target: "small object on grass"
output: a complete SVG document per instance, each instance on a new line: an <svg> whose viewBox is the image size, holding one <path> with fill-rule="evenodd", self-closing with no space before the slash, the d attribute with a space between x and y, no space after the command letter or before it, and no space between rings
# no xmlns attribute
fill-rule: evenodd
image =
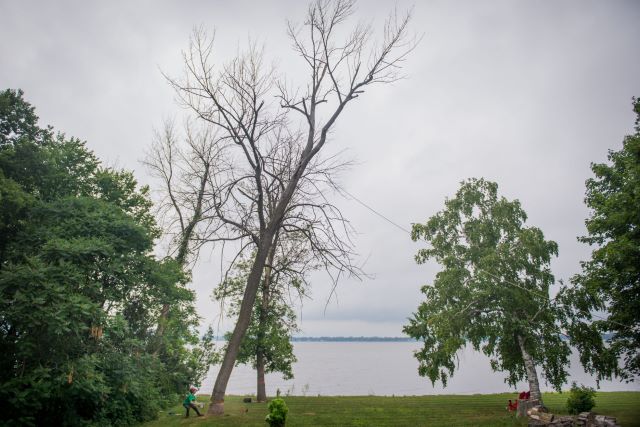
<svg viewBox="0 0 640 427"><path fill-rule="evenodd" d="M269 403L268 407L269 413L264 420L269 424L270 427L284 427L288 410L288 409L283 399L279 398L276 398Z"/></svg>
<svg viewBox="0 0 640 427"><path fill-rule="evenodd" d="M251 397L246 397L243 399L243 403L251 403L252 401Z"/></svg>

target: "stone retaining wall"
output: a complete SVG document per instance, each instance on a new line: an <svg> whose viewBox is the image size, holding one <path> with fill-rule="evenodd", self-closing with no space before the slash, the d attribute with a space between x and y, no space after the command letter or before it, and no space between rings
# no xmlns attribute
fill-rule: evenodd
<svg viewBox="0 0 640 427"><path fill-rule="evenodd" d="M596 415L591 412L584 412L576 416L556 416L552 414L547 414L543 416L536 411L529 411L529 427L549 426L560 427L620 427L617 423L616 418L602 415Z"/></svg>

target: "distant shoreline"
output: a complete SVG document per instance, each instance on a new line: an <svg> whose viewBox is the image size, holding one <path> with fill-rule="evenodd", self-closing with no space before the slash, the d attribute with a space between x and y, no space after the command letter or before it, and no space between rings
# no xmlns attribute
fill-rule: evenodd
<svg viewBox="0 0 640 427"><path fill-rule="evenodd" d="M346 337L340 336L327 336L311 337L300 336L296 337L292 337L291 342L420 342L410 337L391 337L369 336L358 336L360 337L350 336ZM214 339L217 341L226 341L225 336L218 336ZM613 335L611 334L603 334L603 339L607 340ZM568 340L564 335L561 339Z"/></svg>
<svg viewBox="0 0 640 427"><path fill-rule="evenodd" d="M414 338L404 337L377 337L379 336L367 337L363 336L357 337L327 337L323 336L321 337L293 337L292 340L294 342L415 342Z"/></svg>
<svg viewBox="0 0 640 427"><path fill-rule="evenodd" d="M309 337L300 336L298 337L292 337L291 342L417 342L413 338L405 337L389 337L369 336L351 337L331 336ZM219 336L215 338L218 341L225 341L225 337Z"/></svg>

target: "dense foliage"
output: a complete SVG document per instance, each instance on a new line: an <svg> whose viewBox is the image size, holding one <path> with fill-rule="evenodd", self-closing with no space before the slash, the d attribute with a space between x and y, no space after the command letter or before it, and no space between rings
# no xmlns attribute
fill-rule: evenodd
<svg viewBox="0 0 640 427"><path fill-rule="evenodd" d="M590 411L595 405L595 397L596 393L594 389L583 385L579 387L574 381L569 393L569 397L567 400L567 409L570 414L578 414Z"/></svg>
<svg viewBox="0 0 640 427"><path fill-rule="evenodd" d="M99 161L81 141L38 127L35 111L22 97L22 91L0 91L0 277L0 403L0 423L10 422L25 425L128 425L155 417L160 407L179 392L203 370L199 363L207 358L209 349L199 347L195 328L197 321L193 306L193 294L184 286L188 278L177 263L171 259L158 260L151 253L158 234L146 188L139 188L131 173L102 167ZM174 313L168 333L159 344L154 337L160 306L169 300Z"/></svg>
<svg viewBox="0 0 640 427"><path fill-rule="evenodd" d="M610 378L613 374L629 380L640 374L640 99L634 99L634 110L637 115L634 134L626 136L619 151L609 150L608 163L590 165L595 177L587 180L585 202L591 210L591 216L586 221L588 236L578 239L595 247L590 260L582 264L582 272L572 279L573 286L564 290L561 296L569 310L569 329L573 344L580 350L581 361L590 372L596 372L599 378Z"/></svg>
<svg viewBox="0 0 640 427"><path fill-rule="evenodd" d="M269 424L270 427L284 427L286 422L286 418L289 410L283 399L277 398L271 401L268 406L269 414L265 417L265 421Z"/></svg>
<svg viewBox="0 0 640 427"><path fill-rule="evenodd" d="M538 383L535 366L540 366L547 381L558 390L566 382L569 349L557 325L557 309L549 302L549 287L555 280L548 267L552 256L557 254L556 242L545 240L542 231L535 227L525 227L526 215L519 202L498 197L497 184L480 179L464 181L454 198L445 201L445 209L437 213L424 224L413 224L412 240L424 239L430 246L419 251L415 258L419 264L433 258L442 266L433 283L422 288L425 298L404 328L406 334L423 342L423 348L415 353L419 363L419 374L427 377L433 382L440 380L444 385L457 367L456 354L467 344L491 358L491 369L506 372L508 383L513 385L526 378L529 382L533 399Z"/></svg>

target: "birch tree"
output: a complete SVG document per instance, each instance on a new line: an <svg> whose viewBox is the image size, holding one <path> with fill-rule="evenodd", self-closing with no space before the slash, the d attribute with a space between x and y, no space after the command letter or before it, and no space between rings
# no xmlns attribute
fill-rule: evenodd
<svg viewBox="0 0 640 427"><path fill-rule="evenodd" d="M424 240L430 245L418 251L416 261L421 264L432 258L443 267L431 284L421 287L425 298L404 328L404 332L423 343L423 348L414 353L419 362L419 374L428 377L432 382L441 381L445 386L457 367L456 356L467 344L488 356L493 370L507 373L506 382L513 386L524 378L528 381L532 398L542 403L537 368L541 368L546 381L559 391L566 382L570 351L567 342L563 340L558 322L561 318L561 310L549 298L549 286L555 282L549 266L552 256L557 255L557 244L544 238L542 231L535 227L524 227L527 217L519 202L498 197L497 184L480 179L464 181L454 198L445 201L445 209L437 213L424 224L414 224L412 230L413 241Z"/></svg>
<svg viewBox="0 0 640 427"><path fill-rule="evenodd" d="M265 63L264 52L254 44L227 63L218 63L213 47L214 39L201 30L195 31L188 50L183 53L185 72L182 78L168 78L182 104L193 112L198 119L220 130L230 170L216 177L209 196L213 210L209 220L209 242L235 242L238 254L248 250L255 251L255 257L247 281L237 321L228 344L211 396L210 414L223 414L226 387L247 329L267 258L279 231L300 233L308 239L309 246L327 267L335 270L335 277L353 271L349 243L341 241L335 229L335 209L326 200L320 182L302 186L310 176L307 172L312 166L326 162L319 153L327 143L330 133L347 107L373 85L391 83L401 78L401 64L416 44L408 35L409 15L392 15L386 20L382 40L372 44L370 26L357 24L349 29L347 24L356 4L351 0L318 1L309 6L304 22L299 26L289 22L287 29L295 52L301 59L307 70L306 83L297 88ZM329 247L317 246L316 241L330 243ZM307 195L302 187L313 191ZM338 217L338 224L345 223Z"/></svg>

